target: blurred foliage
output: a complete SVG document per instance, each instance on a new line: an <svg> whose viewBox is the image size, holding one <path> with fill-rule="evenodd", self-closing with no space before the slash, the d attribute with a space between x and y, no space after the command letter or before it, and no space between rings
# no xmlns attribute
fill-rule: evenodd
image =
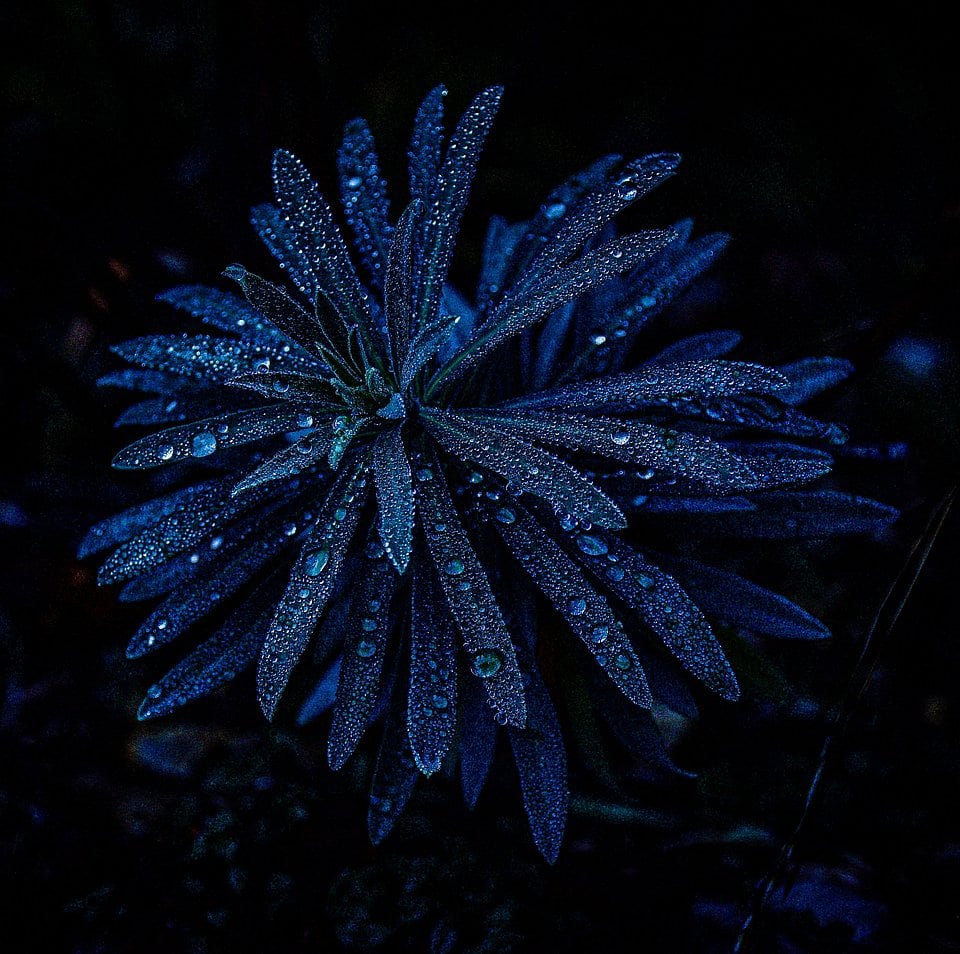
<svg viewBox="0 0 960 954"><path fill-rule="evenodd" d="M506 21L484 6L434 20L402 6L384 14L348 5L49 0L4 6L2 209L9 244L0 271L3 443L8 453L0 479L0 688L0 906L21 951L432 951L731 950L755 889L796 826L824 738L872 617L932 510L958 476L960 160L951 29L932 7L859 16L839 9L653 6L617 18L596 9L513 7ZM97 589L73 549L89 522L147 493L141 481L110 476L104 468L120 441L109 425L116 407L91 383L111 362L107 345L161 326L152 294L178 280L209 281L231 262L261 260L245 210L267 197L269 153L282 144L300 152L330 191L338 130L354 115L368 116L385 157L402 157L415 103L437 81L449 85L453 114L484 84L502 81L508 90L464 226L459 268L471 275L484 214L529 215L549 187L605 149L632 154L672 148L686 155L680 176L641 210L646 223L696 211L699 230L724 229L735 237L704 294L677 311L678 330L735 327L745 332L744 354L773 362L824 352L852 359L860 371L822 410L852 425L853 444L906 445L888 461L845 457L843 483L905 509L889 539L726 552L739 571L791 595L835 629L829 644L736 646L747 697L736 706L701 697L702 719L674 722L672 756L696 778L632 778L618 786L575 773L574 813L560 861L548 869L530 847L513 778L486 790L472 815L462 810L450 779L421 786L405 821L378 851L367 845L362 806L363 760L334 776L323 763L323 727L290 733L263 724L243 683L159 726L135 722L136 703L154 674L121 656L138 613ZM957 513L950 515L901 617L873 646L873 666L846 731L837 741L795 848L790 891L773 890L752 934L753 952L959 951L960 833L957 822L959 649L945 602L959 550ZM387 180L400 183L403 170L386 162Z"/></svg>

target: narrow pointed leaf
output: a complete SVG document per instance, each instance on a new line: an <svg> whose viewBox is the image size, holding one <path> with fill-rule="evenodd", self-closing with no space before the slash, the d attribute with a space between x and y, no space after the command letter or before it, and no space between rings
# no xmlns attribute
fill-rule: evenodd
<svg viewBox="0 0 960 954"><path fill-rule="evenodd" d="M526 728L508 727L508 732L520 781L524 804L534 842L545 859L552 864L557 860L565 826L569 799L565 750L557 715L545 685L536 668L531 666L528 670L528 717Z"/></svg>
<svg viewBox="0 0 960 954"><path fill-rule="evenodd" d="M163 371L197 380L216 383L249 371L273 368L294 370L314 367L314 360L294 351L285 352L280 346L267 345L262 341L243 339L236 340L206 335L157 335L138 338L114 346L110 349L123 359L146 368Z"/></svg>
<svg viewBox="0 0 960 954"><path fill-rule="evenodd" d="M413 581L411 620L411 648L409 690L407 710L407 731L413 757L420 771L429 776L439 770L456 731L458 661L456 651L456 629L448 615L442 611L443 596L432 568L418 568Z"/></svg>
<svg viewBox="0 0 960 954"><path fill-rule="evenodd" d="M654 255L673 240L675 234L669 230L658 230L624 237L586 254L571 264L558 269L545 279L519 295L506 298L467 344L444 367L430 387L435 388L439 383L452 381L474 366L505 341L528 328L567 302L575 299L616 275L626 271Z"/></svg>
<svg viewBox="0 0 960 954"><path fill-rule="evenodd" d="M373 845L379 845L391 831L413 793L419 774L409 746L402 692L395 691L395 697L389 706L378 756L372 777L368 813L368 834Z"/></svg>
<svg viewBox="0 0 960 954"><path fill-rule="evenodd" d="M620 528L626 526L626 521L616 504L578 471L557 457L517 437L509 430L484 423L478 424L464 416L451 413L423 409L422 418L425 427L443 446L462 459L470 460L499 474L518 487L545 499L560 511L605 527Z"/></svg>
<svg viewBox="0 0 960 954"><path fill-rule="evenodd" d="M855 367L847 360L831 357L811 357L782 366L779 370L790 382L789 387L777 396L783 401L791 405L801 404L822 392L842 382L853 373Z"/></svg>
<svg viewBox="0 0 960 954"><path fill-rule="evenodd" d="M304 436L291 445L271 455L261 464L235 484L231 490L231 496L237 496L267 483L292 477L305 471L315 469L322 460L328 456L333 444L334 437L332 431L315 430Z"/></svg>
<svg viewBox="0 0 960 954"><path fill-rule="evenodd" d="M261 240L289 276L293 283L309 303L315 301L319 290L309 262L304 251L298 243L294 230L277 207L271 204L261 204L251 210L251 221Z"/></svg>
<svg viewBox="0 0 960 954"><path fill-rule="evenodd" d="M465 804L470 810L474 808L492 767L496 748L497 726L493 714L485 702L483 691L475 680L467 680L460 690L462 716L459 739L460 745L460 780Z"/></svg>
<svg viewBox="0 0 960 954"><path fill-rule="evenodd" d="M411 198L422 202L427 209L432 208L437 198L439 173L443 146L443 101L447 91L443 85L438 85L427 94L416 115L408 154Z"/></svg>
<svg viewBox="0 0 960 954"><path fill-rule="evenodd" d="M462 635L463 646L474 676L482 680L491 706L507 724L524 725L526 712L523 689L513 645L486 574L451 499L438 461L431 459L431 464L417 468L418 490L418 515L450 612Z"/></svg>
<svg viewBox="0 0 960 954"><path fill-rule="evenodd" d="M614 683L633 703L648 708L653 701L642 666L620 622L604 597L587 579L577 564L530 514L512 501L493 510L493 524L525 570L563 618L565 623L582 642Z"/></svg>
<svg viewBox="0 0 960 954"><path fill-rule="evenodd" d="M353 753L371 719L378 697L390 629L391 603L399 577L376 542L375 531L370 534L361 574L351 601L344 632L343 652L337 692L327 746L327 761L333 770L339 770Z"/></svg>
<svg viewBox="0 0 960 954"><path fill-rule="evenodd" d="M380 538L389 557L398 572L403 573L409 561L412 547L414 520L414 496L410 463L404 446L400 426L382 432L374 442L372 460L379 514L378 525Z"/></svg>
<svg viewBox="0 0 960 954"><path fill-rule="evenodd" d="M257 674L258 696L262 708L268 719L272 719L294 667L304 652L318 620L334 591L348 545L353 536L366 495L361 477L364 462L362 461L336 478L306 538L284 594L278 605L261 653Z"/></svg>
<svg viewBox="0 0 960 954"><path fill-rule="evenodd" d="M372 134L364 119L356 119L347 124L342 145L338 153L341 198L347 221L355 236L357 248L374 288L382 288L393 229L389 221L389 207L386 184L382 176Z"/></svg>
<svg viewBox="0 0 960 954"><path fill-rule="evenodd" d="M111 465L119 469L147 469L187 459L202 459L224 450L298 429L299 411L288 404L278 404L226 414L163 430L147 436L125 447L115 457Z"/></svg>
<svg viewBox="0 0 960 954"><path fill-rule="evenodd" d="M609 533L594 531L570 535L569 542L580 563L586 567L614 593L641 616L646 625L660 638L666 647L691 674L725 699L734 700L740 695L735 675L708 622L701 611L673 578Z"/></svg>
<svg viewBox="0 0 960 954"><path fill-rule="evenodd" d="M262 611L262 601L252 600L232 615L225 625L186 657L150 688L138 711L138 719L145 720L165 715L192 700L209 694L234 678L253 663L262 644L269 622L269 614Z"/></svg>
<svg viewBox="0 0 960 954"><path fill-rule="evenodd" d="M390 248L384 292L386 319L394 367L398 373L406 358L411 332L414 309L414 292L415 238L422 219L423 205L419 200L414 200L402 213Z"/></svg>
<svg viewBox="0 0 960 954"><path fill-rule="evenodd" d="M222 330L244 337L265 338L276 345L278 341L277 329L267 324L262 313L250 302L230 293L203 285L191 285L172 288L158 295L157 300L187 312L207 323Z"/></svg>
<svg viewBox="0 0 960 954"><path fill-rule="evenodd" d="M751 582L736 574L721 570L689 559L657 554L654 561L679 580L684 589L703 610L730 624L755 632L780 638L815 639L830 637L830 631L822 622L785 597Z"/></svg>

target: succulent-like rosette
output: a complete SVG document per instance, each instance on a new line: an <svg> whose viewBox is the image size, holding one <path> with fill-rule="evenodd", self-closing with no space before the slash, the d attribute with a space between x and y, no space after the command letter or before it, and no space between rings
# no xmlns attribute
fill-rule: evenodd
<svg viewBox="0 0 960 954"><path fill-rule="evenodd" d="M605 157L555 190L530 221L490 223L476 293L471 301L447 282L451 257L472 178L502 91L487 88L470 104L445 144L441 87L418 110L409 152L410 200L394 218L369 129L361 119L348 124L338 159L343 209L354 240L354 258L319 187L296 156L279 150L274 158L275 203L253 209L253 224L288 280L273 282L234 265L224 271L239 292L196 286L173 288L160 299L207 324L209 332L136 338L113 349L133 367L107 374L102 383L152 395L126 410L119 423L160 427L117 453L115 468L174 468L174 490L97 524L83 541L83 554L113 549L100 571L100 583L123 583L122 599L158 601L127 649L137 658L188 632L200 643L147 692L140 718L159 717L255 665L260 705L271 720L288 696L299 702L301 721L331 709L327 757L333 769L343 766L372 722L383 724L371 790L369 828L374 842L388 833L420 774L458 770L469 805L480 795L501 729L509 737L535 842L547 859L557 857L567 808L566 754L554 700L564 691L561 667L540 665L566 639L601 715L618 738L648 757L655 728L648 710L657 697L681 710L691 703L682 670L727 700L738 697L737 680L716 634L716 623L780 637L824 637L826 627L794 603L728 572L670 552L674 536L804 537L873 529L892 517L889 507L828 489L798 490L828 473L843 430L801 412L802 401L849 374L847 362L819 357L776 369L728 358L739 337L725 330L685 338L654 354L643 350L643 331L725 246L722 234L693 238L691 222L618 237L613 219L676 171L679 156Z"/></svg>

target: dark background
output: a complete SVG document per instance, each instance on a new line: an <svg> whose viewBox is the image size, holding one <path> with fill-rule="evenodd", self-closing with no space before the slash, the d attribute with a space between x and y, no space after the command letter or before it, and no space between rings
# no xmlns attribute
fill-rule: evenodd
<svg viewBox="0 0 960 954"><path fill-rule="evenodd" d="M760 879L785 843L795 845L791 892L773 891L749 939L752 952L960 951L960 872L957 627L947 598L955 593L958 517L950 513L901 615L886 613L858 668L871 620L957 474L960 199L956 42L949 22L915 3L861 16L807 6L634 4L619 8L457 4L431 15L398 5L385 14L365 4L8 2L1 13L2 179L0 494L0 906L5 936L26 930L25 951L730 951ZM176 282L213 282L229 262L270 269L247 221L248 206L269 199L270 152L281 144L300 154L332 197L337 144L344 122L360 114L370 121L397 207L403 192L407 136L418 101L438 81L449 86L448 116L455 116L484 84L507 87L466 216L453 274L470 288L487 215L530 216L551 186L605 152L682 151L682 173L630 214L634 225L694 216L699 229L731 232L732 246L675 318L681 331L734 326L747 335L740 355L772 363L825 352L854 360L859 372L816 409L851 426L854 445L893 449L892 459L841 461L845 486L902 507L902 521L882 538L761 549L758 572L820 615L837 635L824 646L774 646L738 663L748 691L735 707L705 699L700 722L677 727L676 761L700 776L652 783L623 772L603 778L575 770L573 811L559 863L547 868L532 849L508 759L472 815L461 808L454 785L441 778L421 787L404 821L378 850L365 840L365 751L339 776L325 768L323 729L265 725L246 680L157 724L136 723L136 704L158 669L123 659L123 646L142 612L95 588L95 568L73 556L89 523L143 496L143 484L111 475L107 462L124 440L110 425L123 399L94 389L95 377L113 366L108 345L170 322L152 296ZM795 840L793 834L826 737L835 737L812 808ZM840 733L829 719L843 700L851 714Z"/></svg>

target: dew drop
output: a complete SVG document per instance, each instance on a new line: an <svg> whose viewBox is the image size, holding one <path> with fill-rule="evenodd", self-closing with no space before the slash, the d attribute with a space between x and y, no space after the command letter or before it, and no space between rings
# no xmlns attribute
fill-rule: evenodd
<svg viewBox="0 0 960 954"><path fill-rule="evenodd" d="M641 297L640 302L641 306L645 309L653 308L657 303L657 299L653 296L648 295Z"/></svg>
<svg viewBox="0 0 960 954"><path fill-rule="evenodd" d="M618 194L621 199L628 202L634 200L637 196L639 191L635 183L632 180L626 179L618 183Z"/></svg>
<svg viewBox="0 0 960 954"><path fill-rule="evenodd" d="M585 613L587 606L586 600L582 598L578 598L569 601L567 605L567 611L572 616L580 616Z"/></svg>
<svg viewBox="0 0 960 954"><path fill-rule="evenodd" d="M358 176L354 176L347 179L346 184L347 188L352 190L359 189L362 184L362 179Z"/></svg>
<svg viewBox="0 0 960 954"><path fill-rule="evenodd" d="M653 577L645 573L639 573L636 578L639 585L644 589L649 591L655 588L655 581Z"/></svg>
<svg viewBox="0 0 960 954"><path fill-rule="evenodd" d="M474 674L480 678L490 678L496 675L503 668L504 659L503 654L498 650L491 648L484 648L473 653L471 660L471 668Z"/></svg>
<svg viewBox="0 0 960 954"><path fill-rule="evenodd" d="M168 620L165 618L160 618L157 622L156 626L158 630L165 630L168 625Z"/></svg>
<svg viewBox="0 0 960 954"><path fill-rule="evenodd" d="M608 552L608 546L603 540L595 536L586 534L583 534L577 537L577 544L580 550L588 555L595 556L600 556Z"/></svg>
<svg viewBox="0 0 960 954"><path fill-rule="evenodd" d="M296 421L297 427L301 429L312 427L314 422L313 416L307 413L299 413Z"/></svg>
<svg viewBox="0 0 960 954"><path fill-rule="evenodd" d="M372 632L376 630L378 625L376 620L370 617L366 617L361 620L361 628L366 632Z"/></svg>
<svg viewBox="0 0 960 954"><path fill-rule="evenodd" d="M606 343L607 339L605 335L601 333L595 333L591 335L590 339L593 344L598 347Z"/></svg>
<svg viewBox="0 0 960 954"><path fill-rule="evenodd" d="M272 386L274 391L279 394L286 393L290 388L289 382L281 379L278 379L274 381Z"/></svg>
<svg viewBox="0 0 960 954"><path fill-rule="evenodd" d="M546 206L543 211L546 218L553 220L562 216L566 210L566 204L559 202L555 202Z"/></svg>
<svg viewBox="0 0 960 954"><path fill-rule="evenodd" d="M617 655L614 661L615 666L622 671L626 671L631 668L632 662L628 655L622 653Z"/></svg>
<svg viewBox="0 0 960 954"><path fill-rule="evenodd" d="M192 455L196 457L205 457L214 453L217 448L217 441L215 436L208 432L202 432L193 437L191 446Z"/></svg>
<svg viewBox="0 0 960 954"><path fill-rule="evenodd" d="M605 642L609 633L608 627L602 625L594 628L591 632L591 639L595 644L599 645Z"/></svg>
<svg viewBox="0 0 960 954"><path fill-rule="evenodd" d="M450 560L444 565L444 572L451 576L456 576L462 574L465 568L464 563L460 560L455 558Z"/></svg>
<svg viewBox="0 0 960 954"><path fill-rule="evenodd" d="M630 440L630 433L624 430L615 431L611 438L614 444L621 446L626 445Z"/></svg>
<svg viewBox="0 0 960 954"><path fill-rule="evenodd" d="M516 519L516 513L512 510L503 506L496 513L496 518L498 522L507 525L514 523Z"/></svg>
<svg viewBox="0 0 960 954"><path fill-rule="evenodd" d="M209 545L211 550L215 550L219 549L222 545L224 541L222 536L218 535L210 539Z"/></svg>
<svg viewBox="0 0 960 954"><path fill-rule="evenodd" d="M363 639L357 644L356 653L360 658L370 658L376 653L376 645L375 641Z"/></svg>
<svg viewBox="0 0 960 954"><path fill-rule="evenodd" d="M160 460L165 461L171 460L174 455L174 449L172 445L166 444L158 446L157 455Z"/></svg>
<svg viewBox="0 0 960 954"><path fill-rule="evenodd" d="M613 581L619 581L623 579L624 575L624 571L619 567L615 566L611 566L606 571L606 576Z"/></svg>
<svg viewBox="0 0 960 954"><path fill-rule="evenodd" d="M152 699L158 699L162 695L163 691L162 687L158 684L152 684L147 690L147 696Z"/></svg>
<svg viewBox="0 0 960 954"><path fill-rule="evenodd" d="M327 565L329 558L329 552L325 550L320 550L308 554L304 563L304 569L308 576L315 577L319 575Z"/></svg>
<svg viewBox="0 0 960 954"><path fill-rule="evenodd" d="M448 701L447 697L440 694L435 694L432 698L433 703L436 708L441 710L446 709L448 705Z"/></svg>

